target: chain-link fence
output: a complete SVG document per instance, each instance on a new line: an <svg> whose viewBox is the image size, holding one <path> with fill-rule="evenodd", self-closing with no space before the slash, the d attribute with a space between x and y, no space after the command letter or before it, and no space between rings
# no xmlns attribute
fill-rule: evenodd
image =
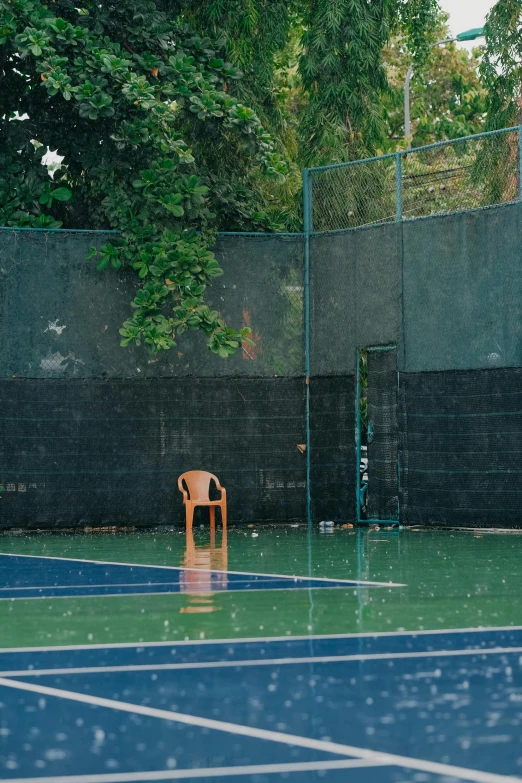
<svg viewBox="0 0 522 783"><path fill-rule="evenodd" d="M361 161L354 165L342 165L311 170L310 188L312 224L312 231L321 232L394 221L396 216L395 161L394 155Z"/></svg>
<svg viewBox="0 0 522 783"><path fill-rule="evenodd" d="M511 202L520 199L519 129L508 132L470 138L446 144L413 150L402 156L402 192L403 200L402 211L404 219L472 209Z"/></svg>
<svg viewBox="0 0 522 783"><path fill-rule="evenodd" d="M309 201L310 228L311 232L325 232L498 205L521 200L521 128L512 128L440 143L370 159L309 170L310 187L304 198Z"/></svg>

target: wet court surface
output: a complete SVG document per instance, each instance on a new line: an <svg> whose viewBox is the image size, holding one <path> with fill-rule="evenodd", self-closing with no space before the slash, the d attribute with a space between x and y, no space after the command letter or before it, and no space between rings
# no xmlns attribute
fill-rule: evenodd
<svg viewBox="0 0 522 783"><path fill-rule="evenodd" d="M229 529L228 540L210 542L207 529L187 540L183 532L122 535L0 537L0 778L4 780L79 783L167 780L310 781L377 782L473 780L488 783L522 778L522 537L515 534L335 530L324 533L304 527Z"/></svg>

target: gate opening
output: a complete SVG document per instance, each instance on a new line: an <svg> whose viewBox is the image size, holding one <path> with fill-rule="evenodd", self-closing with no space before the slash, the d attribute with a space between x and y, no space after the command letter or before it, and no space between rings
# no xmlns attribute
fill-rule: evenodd
<svg viewBox="0 0 522 783"><path fill-rule="evenodd" d="M399 518L398 393L397 346L374 346L359 350L357 358L356 433L357 499L357 520L359 524L378 523L398 524Z"/></svg>

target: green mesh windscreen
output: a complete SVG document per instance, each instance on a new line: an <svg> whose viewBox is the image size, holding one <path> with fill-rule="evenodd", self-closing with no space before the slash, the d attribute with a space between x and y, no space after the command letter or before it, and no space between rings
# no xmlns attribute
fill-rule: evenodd
<svg viewBox="0 0 522 783"><path fill-rule="evenodd" d="M356 352L361 347L399 342L401 326L401 224L394 224L310 237L310 285L311 315L310 334L312 375L322 375L354 373Z"/></svg>
<svg viewBox="0 0 522 783"><path fill-rule="evenodd" d="M522 364L522 276L520 272L522 253L522 204L518 203L489 209L406 222L403 226L403 267L404 369L411 372L514 366Z"/></svg>
<svg viewBox="0 0 522 783"><path fill-rule="evenodd" d="M367 353L367 374L368 378L367 395L368 425L368 494L367 499L368 519L373 520L397 520L399 511L398 500L398 438L399 434L398 415L398 396L397 353L396 349L380 350L369 349Z"/></svg>
<svg viewBox="0 0 522 783"><path fill-rule="evenodd" d="M3 230L0 234L0 295L1 309L0 372L2 376L58 378L76 377L239 376L296 376L304 374L303 265L301 237L219 237L215 251L225 273L207 291L207 301L235 328L250 326L256 346L246 346L233 357L223 360L206 349L204 335L194 332L181 335L175 348L156 357L149 356L145 348L120 348L119 327L132 312L131 303L137 289L134 270L96 272L95 260L85 260L92 245L103 246L112 236L98 233L39 232Z"/></svg>

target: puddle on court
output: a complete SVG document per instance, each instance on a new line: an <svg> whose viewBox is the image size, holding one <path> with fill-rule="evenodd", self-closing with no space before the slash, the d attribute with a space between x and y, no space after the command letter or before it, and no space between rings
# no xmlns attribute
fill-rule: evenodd
<svg viewBox="0 0 522 783"><path fill-rule="evenodd" d="M187 540L184 531L123 534L1 536L0 553L191 568L197 570L184 575L181 591L175 594L102 596L0 600L0 647L171 640L285 636L522 625L522 535L401 530L357 531L335 528L330 533L314 528L310 533L305 525L297 527L268 527L230 528L224 547L219 531L211 543L208 527L195 530L194 541ZM285 589L215 592L211 583L202 586L201 575L207 569L225 570L233 571L400 583L404 586L289 590Z"/></svg>

